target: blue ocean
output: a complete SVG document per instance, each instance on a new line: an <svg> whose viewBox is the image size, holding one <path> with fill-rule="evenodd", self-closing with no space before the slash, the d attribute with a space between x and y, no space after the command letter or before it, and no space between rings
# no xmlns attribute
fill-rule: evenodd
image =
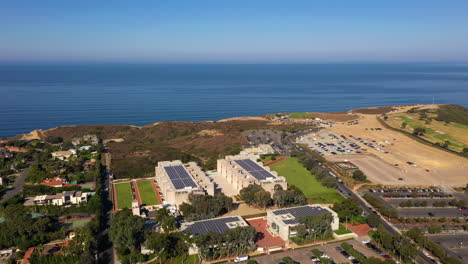
<svg viewBox="0 0 468 264"><path fill-rule="evenodd" d="M37 63L2 63L0 67L0 137L8 137L38 129L46 129L63 125L96 124L125 124L142 125L165 120L200 121L280 112L327 111L346 111L350 109L373 106L432 103L468 105L468 64L418 64L414 63L356 64L249 64L243 65L181 64L68 63L41 64Z"/></svg>

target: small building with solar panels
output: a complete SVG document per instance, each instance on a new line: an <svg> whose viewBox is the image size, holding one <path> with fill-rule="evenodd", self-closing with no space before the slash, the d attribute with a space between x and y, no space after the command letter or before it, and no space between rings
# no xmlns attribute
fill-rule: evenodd
<svg viewBox="0 0 468 264"><path fill-rule="evenodd" d="M278 176L276 172L270 171L270 167L264 167L261 163L255 162L258 156L252 155L238 155L234 156L228 156L224 159L217 160L217 167L218 173L229 182L237 192L251 184L256 184L273 194L274 192L274 186L277 184L281 185L283 189L287 189L287 183L285 178L281 176Z"/></svg>
<svg viewBox="0 0 468 264"><path fill-rule="evenodd" d="M229 216L227 217L222 217L196 221L183 223L180 230L188 233L192 236L196 236L205 235L211 232L219 233L220 234L224 234L227 230L236 228L237 227L244 227L249 226L247 222L240 216ZM192 245L189 250L190 255L199 253L196 245Z"/></svg>
<svg viewBox="0 0 468 264"><path fill-rule="evenodd" d="M305 206L300 206L281 209L267 211L267 224L271 232L275 235L279 235L282 239L287 240L291 237L295 237L296 235L295 231L291 230L291 228L299 224L299 219L304 216L316 215L320 215L325 213L329 213L333 216L333 220L331 224L332 230L339 230L339 219L337 213L333 211L327 207L323 207L319 205L303 205Z"/></svg>
<svg viewBox="0 0 468 264"><path fill-rule="evenodd" d="M165 203L178 206L184 202L188 202L188 198L191 193L204 195L205 194L214 195L215 189L214 183L212 182L195 162L191 162L184 164L179 160L174 161L165 161L159 162L155 170L156 179Z"/></svg>

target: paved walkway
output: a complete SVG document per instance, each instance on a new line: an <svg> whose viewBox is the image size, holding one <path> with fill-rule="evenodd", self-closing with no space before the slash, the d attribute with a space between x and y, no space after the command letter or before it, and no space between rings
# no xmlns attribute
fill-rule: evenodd
<svg viewBox="0 0 468 264"><path fill-rule="evenodd" d="M29 167L25 169L17 176L13 185L13 188L7 191L1 200L1 202L4 202L16 195L20 193L22 190L29 172Z"/></svg>
<svg viewBox="0 0 468 264"><path fill-rule="evenodd" d="M282 238L278 236L274 236L269 232L267 230L267 220L264 218L260 218L256 219L248 220L247 221L250 225L256 229L257 233L257 239L255 243L257 247L261 247L266 249L269 248L278 247L282 247L285 245L285 241L281 239Z"/></svg>

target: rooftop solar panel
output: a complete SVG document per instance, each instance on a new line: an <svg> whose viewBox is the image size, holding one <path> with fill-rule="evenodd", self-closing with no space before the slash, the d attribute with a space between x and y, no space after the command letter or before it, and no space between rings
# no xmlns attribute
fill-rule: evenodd
<svg viewBox="0 0 468 264"><path fill-rule="evenodd" d="M290 214L295 218L282 221L286 224L298 224L299 222L299 218L303 216L314 215L320 215L329 211L321 207L303 206L299 206L301 207L295 207L291 208L281 209L273 211L273 214L278 215Z"/></svg>
<svg viewBox="0 0 468 264"><path fill-rule="evenodd" d="M275 176L253 161L249 159L246 159L242 160L235 160L236 163L240 166L246 171L248 172L254 177L259 180L264 180L268 178L275 178Z"/></svg>
<svg viewBox="0 0 468 264"><path fill-rule="evenodd" d="M185 230L196 236L200 235L204 235L210 232L215 232L221 234L225 232L229 229L230 229L227 224L232 222L236 222L239 221L239 217L227 217L225 218L213 219L198 221L191 223Z"/></svg>
<svg viewBox="0 0 468 264"><path fill-rule="evenodd" d="M196 183L194 182L192 178L188 173L183 166L179 165L175 166L171 166L165 167L164 168L167 174L171 180L173 184L176 189L183 189L187 187L197 187Z"/></svg>

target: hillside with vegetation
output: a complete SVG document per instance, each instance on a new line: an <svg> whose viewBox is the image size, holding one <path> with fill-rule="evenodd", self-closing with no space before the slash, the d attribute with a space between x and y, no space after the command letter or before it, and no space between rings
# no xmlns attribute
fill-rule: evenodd
<svg viewBox="0 0 468 264"><path fill-rule="evenodd" d="M48 136L61 136L66 143L74 138L89 134L95 134L105 140L118 139L105 143L111 154L113 171L117 178L136 178L148 176L152 173L157 162L167 160L197 161L204 169L214 169L216 165L216 160L227 155L238 154L244 145L248 144L247 137L241 132L251 129L270 129L288 132L302 130L306 125L296 123L284 124L273 123L266 120L234 120L214 122L182 122L174 121L157 123L141 127L126 125L86 125L61 127L49 130L43 133Z"/></svg>
<svg viewBox="0 0 468 264"><path fill-rule="evenodd" d="M468 109L458 105L441 105L437 108L429 109L412 108L405 113L397 113L383 116L384 121L389 125L395 128L411 134L425 140L444 148L464 154L468 156Z"/></svg>

